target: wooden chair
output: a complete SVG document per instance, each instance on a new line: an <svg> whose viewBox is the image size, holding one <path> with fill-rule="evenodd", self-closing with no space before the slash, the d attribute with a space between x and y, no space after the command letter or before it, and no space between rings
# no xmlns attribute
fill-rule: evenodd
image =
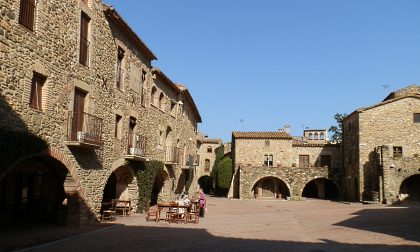
<svg viewBox="0 0 420 252"><path fill-rule="evenodd" d="M104 209L102 212L101 217L102 220L107 220L112 221L116 219L115 214L116 213L115 208L115 200L111 200L111 202L103 203Z"/></svg>
<svg viewBox="0 0 420 252"><path fill-rule="evenodd" d="M190 211L187 213L187 220L189 223L193 223L198 224L199 222L199 210L200 212L199 203L197 202L192 202L190 207Z"/></svg>
<svg viewBox="0 0 420 252"><path fill-rule="evenodd" d="M169 207L169 211L166 214L166 219L168 223L172 223L173 222L178 223L180 220L180 216L181 214L179 212L179 206L177 202L171 202Z"/></svg>
<svg viewBox="0 0 420 252"><path fill-rule="evenodd" d="M155 206L149 206L148 210L147 208L146 217L146 221L153 221L158 222L159 220L159 215L158 217L159 213L158 207L157 205Z"/></svg>

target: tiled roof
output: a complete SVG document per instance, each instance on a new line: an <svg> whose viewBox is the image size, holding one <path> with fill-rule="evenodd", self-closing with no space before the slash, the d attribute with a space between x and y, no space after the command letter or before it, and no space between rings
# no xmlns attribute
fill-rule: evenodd
<svg viewBox="0 0 420 252"><path fill-rule="evenodd" d="M220 139L202 138L199 140L203 143L217 144L221 144L222 142L222 140Z"/></svg>
<svg viewBox="0 0 420 252"><path fill-rule="evenodd" d="M292 139L291 135L289 133L283 132L233 132L232 134L234 138L253 139Z"/></svg>

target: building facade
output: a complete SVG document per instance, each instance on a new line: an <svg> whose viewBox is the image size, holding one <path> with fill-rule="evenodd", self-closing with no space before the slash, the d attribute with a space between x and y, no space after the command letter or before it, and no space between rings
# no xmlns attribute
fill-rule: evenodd
<svg viewBox="0 0 420 252"><path fill-rule="evenodd" d="M206 136L202 136L199 141L200 141L200 146L198 152L200 161L197 167L197 172L198 184L207 194L214 188L214 183L212 173L214 165L215 165L217 149L222 145L222 139L213 139Z"/></svg>
<svg viewBox="0 0 420 252"><path fill-rule="evenodd" d="M341 194L339 187L341 176L341 158L339 145L329 144L326 140L322 141L309 138L309 132L302 137L292 138L287 129L277 132L232 132L232 152L234 172L234 176L229 194L230 197L247 198L287 198L298 199L302 197L329 198L339 198ZM326 131L315 131L319 133Z"/></svg>
<svg viewBox="0 0 420 252"><path fill-rule="evenodd" d="M408 197L419 200L420 196L420 136L420 86L413 85L399 90L390 94L382 102L369 107L358 109L352 113L343 120L343 156L345 171L345 181L346 195L348 199L357 201L364 200L385 202L390 204Z"/></svg>
<svg viewBox="0 0 420 252"><path fill-rule="evenodd" d="M7 0L1 2L0 45L1 68L0 73L1 152L0 175L0 213L7 221L16 224L20 216L31 216L31 222L47 222L74 225L81 225L98 220L104 201L111 199L130 200L135 211L139 197L136 164L156 159L164 162L165 168L158 172L154 188L155 198L165 199L187 189L192 180L195 163L192 158L197 152L197 123L201 123L201 117L187 88L172 82L161 70L152 67L152 61L157 59L152 52L113 8L96 0L46 1L23 0L19 1Z"/></svg>

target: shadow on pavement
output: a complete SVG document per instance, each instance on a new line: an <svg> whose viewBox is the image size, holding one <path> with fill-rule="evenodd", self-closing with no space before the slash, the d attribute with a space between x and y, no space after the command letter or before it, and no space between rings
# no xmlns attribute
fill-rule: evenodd
<svg viewBox="0 0 420 252"><path fill-rule="evenodd" d="M333 225L380 233L390 235L413 241L420 242L420 205L416 204L414 205L390 206L384 209L366 209L353 213L354 217ZM419 247L417 251L420 251Z"/></svg>

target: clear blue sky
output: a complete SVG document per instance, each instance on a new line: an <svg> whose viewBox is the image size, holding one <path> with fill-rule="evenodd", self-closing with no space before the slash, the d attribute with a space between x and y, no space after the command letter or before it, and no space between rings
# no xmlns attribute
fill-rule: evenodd
<svg viewBox="0 0 420 252"><path fill-rule="evenodd" d="M335 122L332 116L336 113L350 113L357 108L374 104L381 101L389 92L414 83L420 84L420 0L354 0L350 1L336 0L260 0L214 0L208 1L186 0L155 0L151 1L137 0L104 0L109 4L113 5L159 59L152 64L163 70L173 81L186 84L190 90L202 116L203 122L198 128L210 137L230 141L231 131L274 131L289 123L293 135L301 135L303 126L311 128L328 128Z"/></svg>

